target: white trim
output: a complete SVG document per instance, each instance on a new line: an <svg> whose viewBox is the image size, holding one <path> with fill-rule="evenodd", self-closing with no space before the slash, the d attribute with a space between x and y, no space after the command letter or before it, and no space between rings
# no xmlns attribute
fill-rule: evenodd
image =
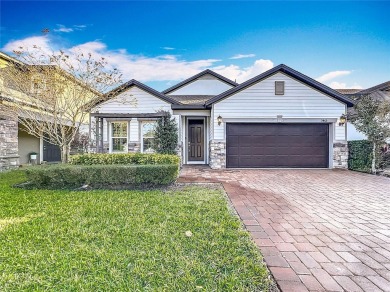
<svg viewBox="0 0 390 292"><path fill-rule="evenodd" d="M189 161L185 164L190 165L199 165L197 164L201 165L205 165L206 164L204 160L202 161Z"/></svg>
<svg viewBox="0 0 390 292"><path fill-rule="evenodd" d="M173 110L173 115L191 116L210 116L211 114L211 110Z"/></svg>
<svg viewBox="0 0 390 292"><path fill-rule="evenodd" d="M325 123L323 124L329 123L333 123L337 121L337 119L335 118L311 118L313 117L306 118L283 118L283 116L281 120L278 120L278 118L228 118L224 119L222 116L222 119L224 124L229 123Z"/></svg>
<svg viewBox="0 0 390 292"><path fill-rule="evenodd" d="M113 121L107 121L108 127L108 131L109 149L109 153L128 153L128 151L129 135L130 127L129 122L131 121L122 120L121 121L117 121L111 122ZM127 127L127 135L126 139L127 139L126 143L127 147L126 147L125 151L117 151L113 152L112 146L112 140L114 137L113 138L112 135L112 127L113 123L118 123L121 122L126 123ZM123 137L115 137L116 138L125 138Z"/></svg>
<svg viewBox="0 0 390 292"><path fill-rule="evenodd" d="M182 163L185 164L186 164L187 155L186 150L187 152L186 143L186 118L185 116L181 116L181 126L182 124L181 133L182 134L181 139L182 153Z"/></svg>
<svg viewBox="0 0 390 292"><path fill-rule="evenodd" d="M328 139L329 139L328 144L329 149L328 152L329 157L328 158L328 167L329 169L333 169L333 153L334 151L333 146L335 139L335 123L331 123L329 124L328 135L329 136Z"/></svg>
<svg viewBox="0 0 390 292"><path fill-rule="evenodd" d="M206 155L205 155L206 160L206 164L209 164L209 154L210 136L210 117L207 117L205 118L206 122L205 128L206 140L205 151Z"/></svg>
<svg viewBox="0 0 390 292"><path fill-rule="evenodd" d="M40 140L40 144L39 149L40 147L39 153L40 151L39 160L40 165L43 161L43 138L41 135Z"/></svg>
<svg viewBox="0 0 390 292"><path fill-rule="evenodd" d="M143 124L148 123L156 123L156 120L154 119L155 120L151 119L153 120L148 120L144 119L146 120L139 120L139 127L140 143L140 152L143 153L144 153L143 148ZM152 152L147 152L150 153L154 153Z"/></svg>

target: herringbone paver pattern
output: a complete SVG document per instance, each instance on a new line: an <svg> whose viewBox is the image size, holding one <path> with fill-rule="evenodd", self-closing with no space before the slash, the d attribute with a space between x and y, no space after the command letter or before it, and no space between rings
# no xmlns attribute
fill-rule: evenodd
<svg viewBox="0 0 390 292"><path fill-rule="evenodd" d="M390 291L390 179L343 170L224 170L218 171L205 167L184 167L181 172L179 182L218 182L222 183L235 209L261 251L268 266L282 291Z"/></svg>

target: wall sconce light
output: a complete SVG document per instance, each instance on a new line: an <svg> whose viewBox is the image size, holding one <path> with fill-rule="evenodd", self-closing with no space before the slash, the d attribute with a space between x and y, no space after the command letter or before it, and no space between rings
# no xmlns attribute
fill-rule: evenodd
<svg viewBox="0 0 390 292"><path fill-rule="evenodd" d="M220 126L222 122L222 117L219 115L217 118L218 126Z"/></svg>
<svg viewBox="0 0 390 292"><path fill-rule="evenodd" d="M344 114L340 116L339 121L339 126L344 126L344 125L346 122L346 117Z"/></svg>

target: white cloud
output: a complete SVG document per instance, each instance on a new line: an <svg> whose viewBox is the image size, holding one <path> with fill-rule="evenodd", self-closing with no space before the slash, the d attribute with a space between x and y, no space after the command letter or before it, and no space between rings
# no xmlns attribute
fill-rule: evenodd
<svg viewBox="0 0 390 292"><path fill-rule="evenodd" d="M228 59L238 59L247 58L251 58L257 56L254 54L237 54L233 56Z"/></svg>
<svg viewBox="0 0 390 292"><path fill-rule="evenodd" d="M345 70L343 71L332 71L325 74L315 79L318 81L323 83L327 81L331 80L335 78L348 75L352 73L352 71Z"/></svg>
<svg viewBox="0 0 390 292"><path fill-rule="evenodd" d="M59 27L53 30L56 32L62 32L66 33L73 32L74 30L73 28L67 27L61 24L57 24L57 27Z"/></svg>
<svg viewBox="0 0 390 292"><path fill-rule="evenodd" d="M171 47L166 47L168 46L164 47L161 47L162 49L167 50L175 50L175 48Z"/></svg>
<svg viewBox="0 0 390 292"><path fill-rule="evenodd" d="M363 89L363 87L362 86L355 83L354 84L349 86L345 83L335 81L331 83L330 84L329 86L334 89Z"/></svg>
<svg viewBox="0 0 390 292"><path fill-rule="evenodd" d="M83 24L81 25L73 25L74 28L80 30L81 30L87 27L87 25Z"/></svg>
<svg viewBox="0 0 390 292"><path fill-rule="evenodd" d="M62 24L57 24L57 28L53 29L54 33L55 32L69 33L75 31L80 31L85 29L89 25L84 24L76 25L74 25L70 27L68 27Z"/></svg>
<svg viewBox="0 0 390 292"><path fill-rule="evenodd" d="M20 50L32 49L35 46L39 48L43 51L43 52L48 54L52 52L55 48L51 43L50 45L48 36L34 36L32 37L28 37L24 39L18 40L13 40L7 43L2 49L3 50L7 52L11 52L15 50L17 51Z"/></svg>
<svg viewBox="0 0 390 292"><path fill-rule="evenodd" d="M100 41L92 41L71 47L61 49L71 54L82 52L85 53L90 53L96 58L104 57L113 68L117 68L123 75L124 81L134 78L142 82L155 81L176 81L184 79L196 74L208 68L220 74L238 82L242 82L272 68L274 66L271 60L258 59L251 66L244 68L234 65L217 65L222 60L216 59L202 59L191 61L185 60L176 55L170 54L166 54L152 57L148 56L131 54L124 49L114 50L109 50L106 44ZM3 50L7 52L11 52L21 46L25 48L31 48L35 45L40 47L42 51L49 53L60 49L59 47L49 35L44 36L32 37L24 39L11 41L4 46Z"/></svg>
<svg viewBox="0 0 390 292"><path fill-rule="evenodd" d="M235 65L224 66L220 66L211 68L216 72L239 83L243 82L264 72L274 67L273 61L269 60L260 59L255 61L253 65L245 68L241 68Z"/></svg>

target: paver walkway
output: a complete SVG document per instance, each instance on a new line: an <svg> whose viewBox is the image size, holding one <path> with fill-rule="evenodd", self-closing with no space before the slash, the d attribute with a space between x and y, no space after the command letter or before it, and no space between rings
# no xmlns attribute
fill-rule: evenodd
<svg viewBox="0 0 390 292"><path fill-rule="evenodd" d="M191 167L183 167L178 182L221 182L238 214L260 249L269 268L282 291L390 291L390 179L355 172L339 170L212 170L207 167Z"/></svg>

